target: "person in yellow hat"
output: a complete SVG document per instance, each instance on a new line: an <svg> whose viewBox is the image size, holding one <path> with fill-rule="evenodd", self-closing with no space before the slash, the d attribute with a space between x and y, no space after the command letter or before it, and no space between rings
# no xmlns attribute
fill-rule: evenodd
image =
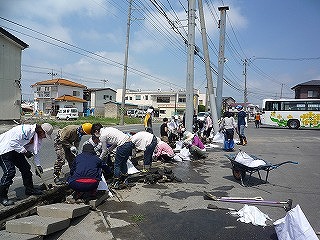
<svg viewBox="0 0 320 240"><path fill-rule="evenodd" d="M53 172L55 184L59 185L64 183L60 177L62 168L65 163L65 160L67 160L69 168L72 164L78 151L79 146L81 139L83 135L91 135L92 125L91 123L85 123L81 125L69 125L59 130L58 131L57 135L54 140L54 146L57 158L54 164L54 172Z"/></svg>

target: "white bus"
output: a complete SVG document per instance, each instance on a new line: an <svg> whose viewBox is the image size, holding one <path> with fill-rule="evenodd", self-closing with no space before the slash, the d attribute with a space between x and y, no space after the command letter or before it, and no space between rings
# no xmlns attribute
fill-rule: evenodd
<svg viewBox="0 0 320 240"><path fill-rule="evenodd" d="M264 99L262 105L261 124L271 125L275 126L288 127L292 129L305 128L320 128L320 99L281 99L277 100L271 99Z"/></svg>

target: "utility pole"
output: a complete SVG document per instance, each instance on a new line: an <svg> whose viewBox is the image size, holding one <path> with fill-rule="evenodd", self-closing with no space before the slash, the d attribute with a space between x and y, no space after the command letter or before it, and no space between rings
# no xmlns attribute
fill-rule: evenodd
<svg viewBox="0 0 320 240"><path fill-rule="evenodd" d="M244 106L246 110L247 107L247 101L248 103L247 94L247 71L248 59L246 59L243 61L244 69L244 73L243 71L244 79Z"/></svg>
<svg viewBox="0 0 320 240"><path fill-rule="evenodd" d="M54 76L57 76L57 73L54 72L52 68L52 71L47 73L52 76L50 77L53 79Z"/></svg>
<svg viewBox="0 0 320 240"><path fill-rule="evenodd" d="M187 130L192 131L193 120L194 108L194 67L195 37L195 15L196 7L195 0L189 0L188 3L188 49L187 68L186 91L186 117L185 126Z"/></svg>
<svg viewBox="0 0 320 240"><path fill-rule="evenodd" d="M210 64L210 60L209 55L208 46L206 34L206 30L204 16L202 0L198 0L198 4L200 20L201 28L202 39L204 54L206 70L207 85L206 98L207 100L209 96L210 106L210 110L213 122L214 133L215 132L216 134L219 130L218 119L216 102L213 84L212 75ZM206 103L206 111L207 109L208 103L207 105Z"/></svg>
<svg viewBox="0 0 320 240"><path fill-rule="evenodd" d="M125 106L125 99L126 89L127 75L128 59L129 41L130 32L131 18L132 0L130 0L129 3L128 15L127 24L126 43L125 57L124 64L124 69L123 84L122 95L122 99L120 111L120 125L124 125Z"/></svg>
<svg viewBox="0 0 320 240"><path fill-rule="evenodd" d="M225 58L224 56L225 42L225 38L226 18L226 10L230 10L229 9L228 5L224 7L219 7L218 9L220 12L219 28L220 28L219 49L218 66L218 70L217 91L217 99L216 97L217 103L217 113L219 119L221 117L222 107L222 100L223 80L223 75Z"/></svg>
<svg viewBox="0 0 320 240"><path fill-rule="evenodd" d="M283 86L285 84L281 83L281 87L280 96L280 100L282 98Z"/></svg>

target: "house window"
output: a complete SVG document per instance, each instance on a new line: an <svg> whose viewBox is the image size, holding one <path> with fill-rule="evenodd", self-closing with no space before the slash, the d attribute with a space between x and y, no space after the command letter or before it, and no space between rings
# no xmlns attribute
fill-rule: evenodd
<svg viewBox="0 0 320 240"><path fill-rule="evenodd" d="M128 100L128 96L125 96L125 100Z"/></svg>
<svg viewBox="0 0 320 240"><path fill-rule="evenodd" d="M161 110L160 108L159 113L162 114L166 114L166 110Z"/></svg>
<svg viewBox="0 0 320 240"><path fill-rule="evenodd" d="M141 95L135 95L135 100L141 100Z"/></svg>
<svg viewBox="0 0 320 240"><path fill-rule="evenodd" d="M45 87L45 90L43 91L50 91L50 87Z"/></svg>
<svg viewBox="0 0 320 240"><path fill-rule="evenodd" d="M134 99L130 96L129 99L130 100Z"/></svg>
<svg viewBox="0 0 320 240"><path fill-rule="evenodd" d="M41 87L38 87L36 88L38 92L41 91Z"/></svg>
<svg viewBox="0 0 320 240"><path fill-rule="evenodd" d="M110 94L109 99L112 100L112 96Z"/></svg>
<svg viewBox="0 0 320 240"><path fill-rule="evenodd" d="M312 98L317 97L317 92L313 90L308 90L307 94L308 98Z"/></svg>
<svg viewBox="0 0 320 240"><path fill-rule="evenodd" d="M109 95L103 95L103 99L105 100L109 98Z"/></svg>
<svg viewBox="0 0 320 240"><path fill-rule="evenodd" d="M180 103L185 103L186 102L186 98L180 97L178 99L179 104Z"/></svg>
<svg viewBox="0 0 320 240"><path fill-rule="evenodd" d="M148 95L145 95L145 100L148 100Z"/></svg>
<svg viewBox="0 0 320 240"><path fill-rule="evenodd" d="M78 91L73 91L73 96L80 96L80 92Z"/></svg>
<svg viewBox="0 0 320 240"><path fill-rule="evenodd" d="M160 96L162 97L157 97L157 103L170 103L170 97Z"/></svg>

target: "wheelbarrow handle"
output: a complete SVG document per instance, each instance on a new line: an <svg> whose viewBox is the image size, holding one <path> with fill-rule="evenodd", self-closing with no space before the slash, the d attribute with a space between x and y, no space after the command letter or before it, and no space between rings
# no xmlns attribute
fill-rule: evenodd
<svg viewBox="0 0 320 240"><path fill-rule="evenodd" d="M273 164L272 167L275 168L279 167L280 166L288 163L295 164L300 164L298 162L292 161L287 161L277 164Z"/></svg>

